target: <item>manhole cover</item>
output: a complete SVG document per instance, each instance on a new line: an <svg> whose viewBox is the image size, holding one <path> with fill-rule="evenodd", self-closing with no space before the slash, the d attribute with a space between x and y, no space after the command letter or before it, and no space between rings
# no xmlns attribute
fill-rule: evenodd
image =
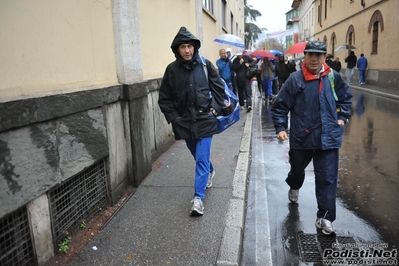
<svg viewBox="0 0 399 266"><path fill-rule="evenodd" d="M297 239L298 243L299 253L303 262L313 262L318 263L322 262L322 254L325 249L341 250L335 247L341 246L338 244L345 244L352 243L355 245L356 242L353 237L335 236L326 236L322 233L316 234L308 234L301 231L297 233Z"/></svg>

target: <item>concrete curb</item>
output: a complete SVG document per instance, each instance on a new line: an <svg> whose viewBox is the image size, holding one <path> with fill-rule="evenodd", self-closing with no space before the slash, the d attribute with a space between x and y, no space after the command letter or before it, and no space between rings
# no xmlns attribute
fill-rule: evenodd
<svg viewBox="0 0 399 266"><path fill-rule="evenodd" d="M350 87L356 90L365 92L379 96L399 101L399 96L397 95L392 94L379 91L363 87L359 86L350 85Z"/></svg>
<svg viewBox="0 0 399 266"><path fill-rule="evenodd" d="M217 260L217 266L224 266L239 265L241 256L242 241L245 219L245 209L247 185L247 179L249 168L250 153L252 129L252 124L253 112L248 112L241 141L237 164L234 175L232 187L232 196L229 202L229 206L228 210L220 248Z"/></svg>

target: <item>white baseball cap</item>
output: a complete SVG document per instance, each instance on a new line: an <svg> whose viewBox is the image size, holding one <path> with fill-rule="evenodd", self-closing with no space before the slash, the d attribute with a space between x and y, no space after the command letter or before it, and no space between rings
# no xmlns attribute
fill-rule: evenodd
<svg viewBox="0 0 399 266"><path fill-rule="evenodd" d="M232 51L230 47L226 49L226 52L232 52Z"/></svg>

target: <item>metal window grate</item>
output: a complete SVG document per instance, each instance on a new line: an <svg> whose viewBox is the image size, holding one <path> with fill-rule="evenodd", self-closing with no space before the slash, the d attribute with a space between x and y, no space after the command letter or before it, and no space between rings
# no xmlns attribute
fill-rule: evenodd
<svg viewBox="0 0 399 266"><path fill-rule="evenodd" d="M30 233L30 229L26 207L25 206L6 216L0 220L0 265L4 266L25 265L35 265L35 259L31 236Z"/></svg>
<svg viewBox="0 0 399 266"><path fill-rule="evenodd" d="M50 191L49 192L51 219L54 238L57 243L61 242L66 235L71 234L78 229L82 220L87 218L92 214L102 209L107 203L107 186L106 181L105 158L99 162L84 170L61 184Z"/></svg>

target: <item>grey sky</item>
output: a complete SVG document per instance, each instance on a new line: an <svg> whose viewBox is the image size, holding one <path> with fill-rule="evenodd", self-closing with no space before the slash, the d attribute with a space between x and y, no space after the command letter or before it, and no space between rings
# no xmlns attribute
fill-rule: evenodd
<svg viewBox="0 0 399 266"><path fill-rule="evenodd" d="M252 5L253 9L255 9L261 12L262 16L258 18L255 24L257 24L259 28L267 28L269 34L270 33L275 32L286 29L285 17L285 13L291 10L291 7L293 0L248 0L248 5Z"/></svg>

